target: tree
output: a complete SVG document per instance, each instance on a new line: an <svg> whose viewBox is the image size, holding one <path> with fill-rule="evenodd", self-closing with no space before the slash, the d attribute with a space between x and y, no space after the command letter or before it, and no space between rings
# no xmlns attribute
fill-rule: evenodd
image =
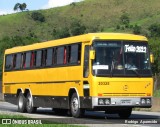
<svg viewBox="0 0 160 127"><path fill-rule="evenodd" d="M71 22L70 31L71 35L73 36L77 35L84 34L86 30L86 28L79 20L75 19L74 18L72 24Z"/></svg>
<svg viewBox="0 0 160 127"><path fill-rule="evenodd" d="M18 10L20 5L22 5L20 3L16 3L13 9L15 11L17 11Z"/></svg>
<svg viewBox="0 0 160 127"><path fill-rule="evenodd" d="M150 32L152 37L160 37L160 24L155 23L153 24L148 28Z"/></svg>
<svg viewBox="0 0 160 127"><path fill-rule="evenodd" d="M31 15L32 19L36 21L45 22L45 18L43 14L39 12L33 12Z"/></svg>
<svg viewBox="0 0 160 127"><path fill-rule="evenodd" d="M70 36L69 29L66 27L58 29L56 29L54 27L53 31L53 35L55 39L58 39L68 37Z"/></svg>
<svg viewBox="0 0 160 127"><path fill-rule="evenodd" d="M150 38L149 40L149 44L151 52L154 54L154 60L155 58L154 63L152 66L152 70L154 74L156 73L160 73L160 52L159 54L160 50L160 43L159 38L155 37L154 38Z"/></svg>
<svg viewBox="0 0 160 127"><path fill-rule="evenodd" d="M15 11L17 11L19 9L22 11L26 10L27 5L25 4L27 3L19 4L21 3L16 3L13 9Z"/></svg>
<svg viewBox="0 0 160 127"><path fill-rule="evenodd" d="M26 9L27 5L25 4L27 3L24 3L19 6L19 7L21 11L27 10Z"/></svg>
<svg viewBox="0 0 160 127"><path fill-rule="evenodd" d="M140 26L136 24L133 28L133 33L136 34L140 34L141 32L141 27Z"/></svg>
<svg viewBox="0 0 160 127"><path fill-rule="evenodd" d="M130 22L130 21L129 17L127 13L123 13L120 18L121 24L125 25L125 27L128 27Z"/></svg>

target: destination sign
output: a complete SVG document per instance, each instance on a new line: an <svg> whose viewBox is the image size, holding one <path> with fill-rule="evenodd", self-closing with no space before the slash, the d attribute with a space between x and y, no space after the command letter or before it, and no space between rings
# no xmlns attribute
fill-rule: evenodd
<svg viewBox="0 0 160 127"><path fill-rule="evenodd" d="M125 52L131 52L136 53L134 52L139 53L146 53L147 51L147 47L145 46L139 46L129 45L125 45L124 48Z"/></svg>

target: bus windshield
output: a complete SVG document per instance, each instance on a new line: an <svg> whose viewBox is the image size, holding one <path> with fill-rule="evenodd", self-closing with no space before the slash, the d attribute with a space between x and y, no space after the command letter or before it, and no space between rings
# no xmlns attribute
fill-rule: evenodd
<svg viewBox="0 0 160 127"><path fill-rule="evenodd" d="M96 41L93 43L93 47L96 53L95 59L92 62L92 71L93 75L98 76L114 76L118 77L123 76L128 77L149 77L152 75L151 70L149 56L148 45L146 42L134 41Z"/></svg>

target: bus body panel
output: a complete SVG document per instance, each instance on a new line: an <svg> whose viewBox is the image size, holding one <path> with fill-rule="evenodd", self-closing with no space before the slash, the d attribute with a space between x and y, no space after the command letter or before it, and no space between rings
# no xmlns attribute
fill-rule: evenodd
<svg viewBox="0 0 160 127"><path fill-rule="evenodd" d="M17 104L17 93L19 89L25 94L26 89L32 93L33 101L33 105L36 107L41 107L64 108L69 109L71 96L69 96L70 90L74 90L77 94L79 98L80 104L80 108L92 110L106 110L111 108L109 107L115 108L115 107L120 109L124 106L125 107L151 107L151 103L146 105L140 104L144 101L148 102L147 98L151 100L153 93L152 94L153 86L153 80L152 76L146 77L121 77L107 76L101 77L97 76L93 76L92 67L92 60L88 58L89 64L88 77L84 77L84 59L85 53L84 48L86 45L90 46L90 50L92 48L94 40L132 40L144 41L147 45L147 38L143 36L134 35L130 34L110 33L100 33L96 34L92 33L93 34L89 34L52 41L50 41L43 43L39 43L31 45L12 48L5 51L4 63L3 68L3 91L5 100L12 103ZM81 55L80 62L75 65L70 64L62 65L53 65L49 67L33 68L26 69L12 70L6 71L5 68L6 63L5 57L10 54L22 53L30 51L44 50L48 48L56 48L61 46L65 46L69 49L67 46L76 44L81 42ZM102 104L101 101L108 101L110 104Z"/></svg>

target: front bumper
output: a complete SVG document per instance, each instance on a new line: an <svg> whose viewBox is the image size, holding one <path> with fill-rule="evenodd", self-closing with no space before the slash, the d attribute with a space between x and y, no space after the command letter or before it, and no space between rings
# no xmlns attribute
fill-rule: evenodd
<svg viewBox="0 0 160 127"><path fill-rule="evenodd" d="M146 108L150 108L152 105L152 97L108 97L104 96L106 97L91 97L83 98L79 99L81 100L81 108L94 109L104 109L110 107L128 107L135 108L133 107ZM106 99L108 99L107 104L105 103ZM103 104L102 102L103 100Z"/></svg>

